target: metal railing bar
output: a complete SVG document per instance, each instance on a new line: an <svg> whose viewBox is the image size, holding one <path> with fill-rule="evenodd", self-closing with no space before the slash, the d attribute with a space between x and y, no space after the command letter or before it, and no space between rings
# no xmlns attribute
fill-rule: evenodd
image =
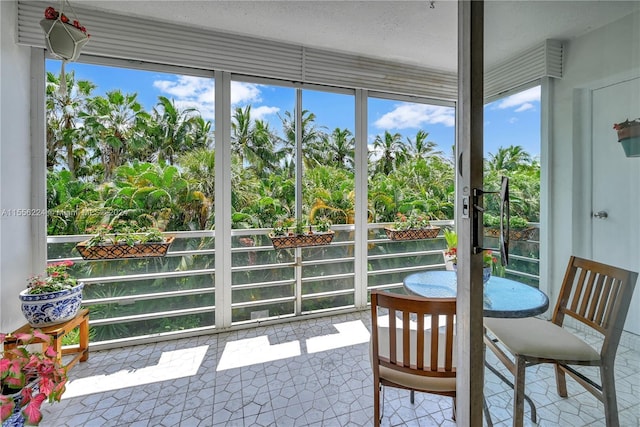
<svg viewBox="0 0 640 427"><path fill-rule="evenodd" d="M323 281L330 280L334 280L346 278L353 278L355 275L355 273L345 273L341 274L321 276L317 276L307 277L302 278L302 280L303 284L307 283Z"/></svg>
<svg viewBox="0 0 640 427"><path fill-rule="evenodd" d="M99 326L118 323L131 322L156 319L166 317L175 317L184 315L205 313L214 311L216 306L205 306L207 307L202 307L187 309L176 310L152 313L148 313L128 316L116 317L104 319L90 319L90 325L95 326Z"/></svg>
<svg viewBox="0 0 640 427"><path fill-rule="evenodd" d="M405 257L419 256L434 255L441 255L445 249L433 249L435 250L430 250L410 252L405 252L385 254L375 255L369 255L368 258L370 260L374 260L394 258Z"/></svg>
<svg viewBox="0 0 640 427"><path fill-rule="evenodd" d="M320 309L304 311L302 312L304 316L309 316L313 315L318 316L326 316L330 313L337 312L341 312L347 310L347 312L353 311L355 308L355 304L346 305L337 307L333 307L325 309Z"/></svg>
<svg viewBox="0 0 640 427"><path fill-rule="evenodd" d="M285 314L273 316L266 317L262 318L239 321L232 322L232 325L237 327L240 326L245 326L250 325L261 324L266 322L271 323L278 323L279 320L283 320L293 318L297 316L293 313L289 314Z"/></svg>
<svg viewBox="0 0 640 427"><path fill-rule="evenodd" d="M351 262L355 262L355 257L346 257L342 258L337 258L322 260L302 261L302 266L304 267L316 265L321 265L339 263Z"/></svg>
<svg viewBox="0 0 640 427"><path fill-rule="evenodd" d="M333 291L321 292L310 294L303 294L302 297L303 300L314 299L333 296L340 295L354 294L356 290L352 289L346 289L342 290L337 290Z"/></svg>
<svg viewBox="0 0 640 427"><path fill-rule="evenodd" d="M128 304L132 304L138 301L147 300L194 295L215 293L215 287L210 287L208 288L203 288L186 290L151 293L128 296L104 298L88 299L83 299L83 304L92 305L112 303L116 303L124 305Z"/></svg>
<svg viewBox="0 0 640 427"><path fill-rule="evenodd" d="M164 232L163 235L176 237L176 239L201 238L215 238L215 230L195 230L193 231L178 231ZM75 243L87 240L94 236L94 234L83 234L79 235L47 235L47 243L55 244L64 243Z"/></svg>
<svg viewBox="0 0 640 427"><path fill-rule="evenodd" d="M255 306L260 306L280 303L285 302L295 301L295 296L289 296L291 297L272 298L274 299L262 300L252 301L236 303L232 303L231 306L232 309L239 308L243 308Z"/></svg>
<svg viewBox="0 0 640 427"><path fill-rule="evenodd" d="M239 266L235 266L231 268L232 273L238 272L251 271L261 270L276 269L290 268L296 266L296 262L290 262L275 264L263 264L257 265Z"/></svg>
<svg viewBox="0 0 640 427"><path fill-rule="evenodd" d="M140 280L146 280L160 278L168 278L192 276L206 275L215 273L215 268L210 269L192 270L152 273L148 273L117 276L107 276L92 278L79 278L78 281L88 284L108 283L115 282L124 282Z"/></svg>
<svg viewBox="0 0 640 427"><path fill-rule="evenodd" d="M428 266L422 265L410 267L405 267L389 269L381 270L376 270L368 271L367 275L372 276L384 274L388 274L404 272L420 271L424 270L424 271L437 269L441 269L445 268L445 264L433 264Z"/></svg>
<svg viewBox="0 0 640 427"><path fill-rule="evenodd" d="M515 260L519 260L527 262L538 263L539 265L540 260L536 258L532 258L524 256L519 255L509 254L509 258Z"/></svg>
<svg viewBox="0 0 640 427"><path fill-rule="evenodd" d="M133 337L121 338L90 343L90 347L91 351L95 351L106 350L116 348L121 348L127 345L138 345L151 344L162 341L174 340L184 338L188 338L208 333L213 333L221 331L214 325L209 326L205 326L184 330L179 330L141 335Z"/></svg>
<svg viewBox="0 0 640 427"><path fill-rule="evenodd" d="M391 283L379 285L374 285L366 287L368 291L382 289L382 290L387 289L392 289L404 287L404 284L401 282L397 282L395 283Z"/></svg>
<svg viewBox="0 0 640 427"><path fill-rule="evenodd" d="M288 280L275 281L265 282L258 282L243 284L237 284L231 286L232 290L239 290L250 289L271 287L276 286L291 285L295 285L295 279L290 279Z"/></svg>
<svg viewBox="0 0 640 427"><path fill-rule="evenodd" d="M518 276L532 279L539 280L539 276L528 273L508 269L506 272L507 273Z"/></svg>

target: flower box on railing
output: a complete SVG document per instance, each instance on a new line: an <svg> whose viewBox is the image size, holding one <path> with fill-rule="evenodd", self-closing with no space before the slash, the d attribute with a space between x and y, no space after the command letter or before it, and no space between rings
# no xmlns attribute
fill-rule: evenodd
<svg viewBox="0 0 640 427"><path fill-rule="evenodd" d="M268 234L272 242L274 249L282 249L298 247L327 245L332 242L335 232L333 231L329 231L327 232L315 232L308 234L291 235L281 236L275 236L272 234Z"/></svg>
<svg viewBox="0 0 640 427"><path fill-rule="evenodd" d="M136 243L132 245L126 243L89 245L87 240L77 244L76 248L84 260L138 258L157 257L161 257L165 256L175 237L171 236L166 238L163 242L154 242Z"/></svg>
<svg viewBox="0 0 640 427"><path fill-rule="evenodd" d="M416 229L398 230L391 228L385 228L385 232L390 240L411 240L426 239L435 238L439 235L440 227L431 226L431 227Z"/></svg>
<svg viewBox="0 0 640 427"><path fill-rule="evenodd" d="M535 226L523 229L510 229L509 234L509 240L513 241L524 240L529 240L532 236L536 230ZM500 228L485 228L484 231L485 236L489 237L498 238L500 237Z"/></svg>

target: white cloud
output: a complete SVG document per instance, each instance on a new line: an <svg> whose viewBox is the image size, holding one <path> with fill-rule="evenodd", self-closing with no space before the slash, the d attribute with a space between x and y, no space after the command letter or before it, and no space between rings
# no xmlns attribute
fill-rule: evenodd
<svg viewBox="0 0 640 427"><path fill-rule="evenodd" d="M276 107L263 106L259 106L251 109L251 118L254 120L262 120L265 116L269 115L276 114L280 111L280 108Z"/></svg>
<svg viewBox="0 0 640 427"><path fill-rule="evenodd" d="M215 116L215 87L212 79L188 76L177 76L176 80L158 80L153 83L154 87L161 91L163 95L173 99L177 107L181 109L188 108L194 108L198 110L204 119L210 120L214 120ZM251 104L259 102L262 100L261 96L260 85L251 83L237 82L231 82L231 100L232 106ZM280 109L276 107L261 106L252 109L252 118L256 119L260 119L267 115L277 113Z"/></svg>
<svg viewBox="0 0 640 427"><path fill-rule="evenodd" d="M238 104L242 104L255 103L261 101L260 90L258 84L239 82L232 81L231 84L231 103L233 107Z"/></svg>
<svg viewBox="0 0 640 427"><path fill-rule="evenodd" d="M529 103L525 103L523 104L514 111L517 112L521 112L529 110L534 108L533 104Z"/></svg>
<svg viewBox="0 0 640 427"><path fill-rule="evenodd" d="M198 110L204 119L213 120L215 111L214 106L215 92L213 80L207 78L203 78L190 76L177 76L177 80L158 80L153 83L153 86L163 92L163 95L174 100L177 107L181 109L188 108L194 108Z"/></svg>
<svg viewBox="0 0 640 427"><path fill-rule="evenodd" d="M453 108L447 107L419 104L406 103L396 104L395 109L385 114L374 123L376 127L383 129L396 129L419 128L426 124L442 124L446 126L451 127L455 125L455 113Z"/></svg>
<svg viewBox="0 0 640 427"><path fill-rule="evenodd" d="M538 86L533 88L532 88L508 97L498 102L496 108L500 109L504 109L516 107L520 107L516 110L517 112L524 111L531 108L520 109L523 105L529 104L533 108L532 102L540 102L540 87Z"/></svg>
<svg viewBox="0 0 640 427"><path fill-rule="evenodd" d="M516 123L518 120L518 118L516 117L512 117L507 121L511 124Z"/></svg>

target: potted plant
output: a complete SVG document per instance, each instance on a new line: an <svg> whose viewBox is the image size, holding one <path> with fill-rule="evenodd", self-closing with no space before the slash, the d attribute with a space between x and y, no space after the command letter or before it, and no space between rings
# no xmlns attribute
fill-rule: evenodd
<svg viewBox="0 0 640 427"><path fill-rule="evenodd" d="M447 245L447 249L444 253L445 264L451 264L451 270L457 270L457 235L455 231L447 229L444 232ZM492 250L483 250L483 283L487 283L490 278L494 268L496 266L497 260L493 255ZM449 269L448 265L446 269Z"/></svg>
<svg viewBox="0 0 640 427"><path fill-rule="evenodd" d="M443 254L446 267L447 270L453 270L453 264L457 262L457 234L455 231L445 227L444 234L445 239L447 246L447 250Z"/></svg>
<svg viewBox="0 0 640 427"><path fill-rule="evenodd" d="M613 124L613 129L617 131L618 141L620 142L627 157L636 157L640 156L640 118L633 120L626 119L625 121Z"/></svg>
<svg viewBox="0 0 640 427"><path fill-rule="evenodd" d="M519 240L529 240L537 228L529 226L529 222L524 218L515 216L509 218L509 239L514 241ZM484 234L488 237L498 238L500 235L500 220L498 216L485 213L483 216Z"/></svg>
<svg viewBox="0 0 640 427"><path fill-rule="evenodd" d="M73 265L73 261L63 261L48 264L46 268L46 277L38 275L29 278L27 288L20 293L21 309L23 314L31 326L36 327L48 326L63 323L75 317L81 307L83 283L79 283L68 271Z"/></svg>
<svg viewBox="0 0 640 427"><path fill-rule="evenodd" d="M440 227L431 226L427 215L417 211L414 211L408 216L402 213L397 213L395 222L394 222L392 227L385 227L385 232L390 240L411 240L433 238L437 237L440 231Z"/></svg>
<svg viewBox="0 0 640 427"><path fill-rule="evenodd" d="M77 60L83 47L88 41L90 36L85 27L81 25L77 17L72 20L65 15L62 10L59 12L52 7L47 7L44 14L45 18L40 21L40 25L45 34L45 41L48 51L53 55L65 61L73 61Z"/></svg>
<svg viewBox="0 0 640 427"><path fill-rule="evenodd" d="M21 346L3 352L0 362L0 383L2 387L0 391L0 419L3 427L24 425L25 421L31 425L38 425L42 419L41 406L46 399L51 403L59 401L64 392L67 379L66 370L58 359L56 351L51 345L52 338L36 329L32 334L15 334ZM31 352L26 348L35 340L44 343L46 350L42 352ZM0 334L0 347L4 344L6 334Z"/></svg>
<svg viewBox="0 0 640 427"><path fill-rule="evenodd" d="M91 238L77 244L75 248L84 259L92 260L103 259L140 258L147 257L164 257L175 238L171 236L166 236L156 227L140 227L136 221L120 221L114 225L104 224L86 230L95 233Z"/></svg>
<svg viewBox="0 0 640 427"><path fill-rule="evenodd" d="M283 219L277 220L274 224L272 231L269 236L275 249L282 249L298 247L329 245L333 239L335 233L330 228L331 223L327 218L317 219L315 226L315 231L311 225L307 226L303 220ZM291 226L295 223L294 231L290 231Z"/></svg>

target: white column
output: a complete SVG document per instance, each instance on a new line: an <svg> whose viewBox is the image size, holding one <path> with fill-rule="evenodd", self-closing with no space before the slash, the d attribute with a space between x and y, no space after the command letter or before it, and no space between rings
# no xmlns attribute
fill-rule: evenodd
<svg viewBox="0 0 640 427"><path fill-rule="evenodd" d="M367 102L368 94L367 90L357 89L355 97L355 151L354 155L355 167L355 237L354 241L355 265L354 279L355 283L355 305L358 308L367 306L367 291L368 277L367 273L368 237L368 134L367 126L368 122L368 107Z"/></svg>
<svg viewBox="0 0 640 427"><path fill-rule="evenodd" d="M231 267L231 117L231 98L230 93L231 75L227 72L215 71L215 78L215 237L215 291L216 301L215 320L217 328L230 327L232 318L231 307L232 295L231 286L232 282Z"/></svg>

